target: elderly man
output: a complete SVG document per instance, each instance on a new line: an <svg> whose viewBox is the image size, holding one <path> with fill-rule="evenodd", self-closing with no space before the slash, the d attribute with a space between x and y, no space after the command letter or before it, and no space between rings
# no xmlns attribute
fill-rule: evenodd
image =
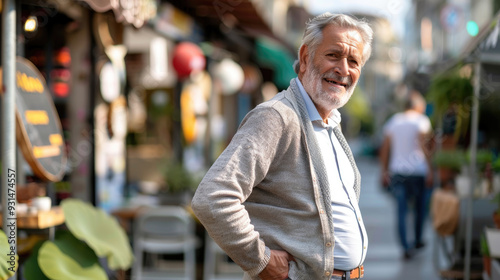
<svg viewBox="0 0 500 280"><path fill-rule="evenodd" d="M348 101L353 92L361 73L361 68L370 56L373 33L367 23L345 15L325 13L308 22L295 66L298 77L292 80L288 89L280 93L271 100L261 104L247 114L231 142L209 170L199 186L192 201L193 210L212 238L245 272L244 279L305 279L357 279L362 277L362 263L365 258L368 241L358 204L360 192L360 176L351 152L340 130L340 115L337 110Z"/></svg>

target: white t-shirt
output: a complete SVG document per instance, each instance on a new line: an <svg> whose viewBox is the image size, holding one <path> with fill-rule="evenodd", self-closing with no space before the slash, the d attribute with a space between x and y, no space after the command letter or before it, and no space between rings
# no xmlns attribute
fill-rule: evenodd
<svg viewBox="0 0 500 280"><path fill-rule="evenodd" d="M389 172L392 174L425 176L429 172L424 153L419 143L419 134L425 134L431 132L431 123L427 116L414 111L406 111L401 113L397 113L388 120L384 127L384 136L389 136L391 140L389 167Z"/></svg>

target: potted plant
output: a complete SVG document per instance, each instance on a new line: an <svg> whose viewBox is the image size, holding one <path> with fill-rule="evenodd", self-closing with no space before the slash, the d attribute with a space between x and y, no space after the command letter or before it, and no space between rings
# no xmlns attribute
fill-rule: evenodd
<svg viewBox="0 0 500 280"><path fill-rule="evenodd" d="M473 84L472 86L470 71L462 71L468 68L459 66L451 70L434 76L431 83L427 98L434 106L434 112L433 114L434 120L444 121L443 117L448 116L449 123L451 132L454 136L455 140L457 141L466 134L469 125L470 111L470 101L473 94ZM443 127L444 133L448 130Z"/></svg>
<svg viewBox="0 0 500 280"><path fill-rule="evenodd" d="M453 171L454 172L459 172L466 161L464 150L456 149L454 150L441 150L436 152L433 158L433 163L438 167L445 167Z"/></svg>
<svg viewBox="0 0 500 280"><path fill-rule="evenodd" d="M117 221L104 211L89 204L75 199L70 198L63 200L61 204L65 217L66 230L57 231L54 240L43 240L35 246L23 269L24 279L29 280L62 279L109 279L108 274L123 271L130 268L134 258L128 237Z"/></svg>
<svg viewBox="0 0 500 280"><path fill-rule="evenodd" d="M455 178L460 172L465 162L465 155L463 151L458 149L452 150L440 150L436 152L433 158L433 164L438 167L439 175L442 187L446 188L450 184L455 184Z"/></svg>
<svg viewBox="0 0 500 280"><path fill-rule="evenodd" d="M477 171L484 172L489 165L490 168L493 161L493 153L490 151L485 149L484 149L477 150L476 156L477 170ZM470 150L467 154L467 163L471 162L470 161Z"/></svg>
<svg viewBox="0 0 500 280"><path fill-rule="evenodd" d="M5 233L0 229L0 280L6 280L13 276L17 270L19 263L18 265L19 258L17 254L10 250L10 246L9 241Z"/></svg>
<svg viewBox="0 0 500 280"><path fill-rule="evenodd" d="M476 170L479 176L479 190L478 194L483 197L487 196L493 192L493 172L492 168L493 158L494 158L493 154L490 150L486 149L479 149L476 153ZM467 152L466 159L466 163L469 164L470 162L470 151Z"/></svg>
<svg viewBox="0 0 500 280"><path fill-rule="evenodd" d="M173 160L168 160L163 167L163 171L165 183L164 187L161 191L161 195L160 200L161 204L165 204L170 205L174 204L181 205L187 205L190 203L192 196L200 181L197 175L191 172L180 162Z"/></svg>

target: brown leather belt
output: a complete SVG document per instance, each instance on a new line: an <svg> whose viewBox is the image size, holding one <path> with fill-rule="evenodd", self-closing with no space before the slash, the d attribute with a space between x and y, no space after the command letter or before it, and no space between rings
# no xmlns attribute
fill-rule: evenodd
<svg viewBox="0 0 500 280"><path fill-rule="evenodd" d="M363 277L364 275L364 269L363 265L360 266L350 271L350 275L349 279L359 279ZM346 273L346 271L336 270L334 270L332 274L332 276L339 276L341 277L345 275Z"/></svg>

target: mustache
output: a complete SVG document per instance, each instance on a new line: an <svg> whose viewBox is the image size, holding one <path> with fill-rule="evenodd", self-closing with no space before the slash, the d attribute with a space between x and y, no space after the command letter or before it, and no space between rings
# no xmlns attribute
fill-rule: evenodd
<svg viewBox="0 0 500 280"><path fill-rule="evenodd" d="M351 87L353 83L351 76L340 76L336 74L333 72L327 72L322 75L322 78L325 78L333 80L339 83L345 84L348 86L346 87Z"/></svg>

